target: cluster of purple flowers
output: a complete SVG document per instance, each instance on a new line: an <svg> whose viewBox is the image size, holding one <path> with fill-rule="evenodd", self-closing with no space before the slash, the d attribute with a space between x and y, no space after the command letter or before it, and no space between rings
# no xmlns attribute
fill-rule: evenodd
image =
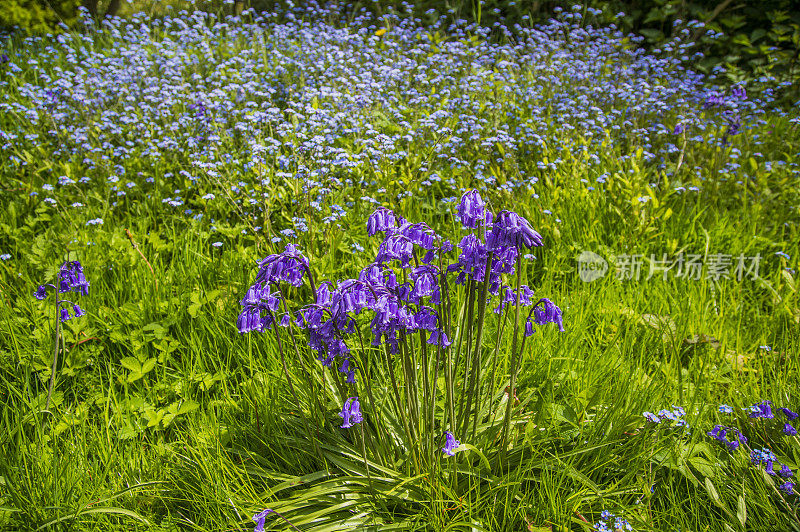
<svg viewBox="0 0 800 532"><path fill-rule="evenodd" d="M772 402L767 400L753 405L748 408L750 418L773 419L775 416L772 407ZM797 413L785 407L782 407L777 410L787 418L787 422L783 425L783 431L785 435L793 436L797 434L797 430L795 428L790 422L796 420L800 415Z"/></svg>
<svg viewBox="0 0 800 532"><path fill-rule="evenodd" d="M778 476L785 480L779 487L780 490L787 494L794 493L795 484L788 480L795 475L789 466L778 461L777 457L772 450L765 448L760 449L750 449L750 459L752 464L756 466L763 466L766 473L772 476ZM707 434L715 440L725 445L728 451L732 453L741 447L747 448L748 439L738 428L716 425ZM775 412L771 401L765 400L743 409L748 413L748 417L752 419L769 420L775 419ZM788 421L795 421L800 415L788 408L782 407L776 410L788 419L783 428L783 433L788 436L795 436L798 432ZM719 412L726 414L733 414L734 410L730 405L720 405ZM768 435L773 431L769 430L764 434ZM769 425L761 428L769 429Z"/></svg>
<svg viewBox="0 0 800 532"><path fill-rule="evenodd" d="M631 525L627 520L617 516L608 510L603 510L601 513L601 520L594 524L594 527L597 532L621 532L632 531L633 529Z"/></svg>
<svg viewBox="0 0 800 532"><path fill-rule="evenodd" d="M383 206L375 210L367 222L368 234L384 236L374 262L362 269L357 278L340 281L335 285L325 282L316 287L308 267L308 260L291 244L284 252L272 255L260 261L256 282L241 301L242 310L236 323L240 333L269 330L275 322L284 328L294 324L308 335L308 344L325 367L333 367L339 358L338 371L346 375L346 383L355 384L356 366L346 339L357 332L356 317L366 311L371 312L372 346L383 346L395 355L415 332L423 335L427 344L446 350L452 343L445 330L442 306L450 272L460 272L455 283L464 283L467 277L475 283L488 282L487 291L492 296L503 294L497 312L510 305L532 306L525 328L527 336L533 333L533 324L555 323L563 331L562 311L551 301L543 297L534 303L532 289L522 285L518 293L503 283L503 275L514 273L520 262L520 250L542 245L541 236L532 229L528 221L512 211L503 211L495 217L475 190L463 195L458 208L458 217L465 228L483 229L483 240L470 233L459 245L462 251L457 261L445 267L447 255L454 247L424 223L411 223ZM285 309L280 319L275 316L284 301L279 290L283 282L299 288L308 279L316 299L293 313ZM343 429L362 420L358 398L349 398L342 409ZM451 433L444 453L452 448Z"/></svg>
<svg viewBox="0 0 800 532"><path fill-rule="evenodd" d="M79 261L65 261L59 269L57 286L52 284L40 285L34 293L34 297L39 300L45 300L48 296L47 288L52 288L57 291L56 302L59 308L59 317L62 322L69 320L72 316L67 308L62 304L72 305L72 309L75 317L80 317L86 314L78 304L63 298L59 295L71 292L84 296L88 295L89 283L84 275L83 268Z"/></svg>
<svg viewBox="0 0 800 532"><path fill-rule="evenodd" d="M739 446L747 443L747 438L737 429L733 427L728 427L720 425L715 425L715 427L710 431L706 433L719 442L725 445L729 452L732 452L739 448Z"/></svg>

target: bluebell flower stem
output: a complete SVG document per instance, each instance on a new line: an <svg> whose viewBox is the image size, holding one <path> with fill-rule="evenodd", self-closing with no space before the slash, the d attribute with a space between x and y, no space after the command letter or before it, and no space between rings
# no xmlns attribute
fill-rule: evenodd
<svg viewBox="0 0 800 532"><path fill-rule="evenodd" d="M506 462L508 457L508 441L510 434L511 416L515 394L514 390L516 383L517 364L519 359L519 354L517 348L520 324L521 307L520 303L521 293L520 289L521 283L521 254L518 254L516 264L516 281L515 285L516 293L516 304L514 328L513 332L511 356L512 357L510 371L508 397L505 414L503 436L501 449L503 450L504 462Z"/></svg>
<svg viewBox="0 0 800 532"><path fill-rule="evenodd" d="M420 343L420 347L422 352L422 368L423 384L422 415L424 424L423 433L429 435L425 442L430 442L430 445L427 445L426 454L432 447L432 424L428 423L429 418L428 414L430 410L429 400L430 396L429 364L427 346L425 335L423 331L419 331L418 335Z"/></svg>
<svg viewBox="0 0 800 532"><path fill-rule="evenodd" d="M378 427L385 426L380 411L374 398L369 378L371 366L369 357L367 357L362 334L360 330L356 327L356 332L358 336L361 348L362 360L367 363L366 368L363 362L358 364L358 370L360 374L366 390L371 412ZM389 450L382 431L378 430L376 433L382 451L376 453L381 465L385 466L384 456ZM362 433L363 431L363 423L362 425Z"/></svg>
<svg viewBox="0 0 800 532"><path fill-rule="evenodd" d="M394 363L391 355L389 346L384 342L384 352L386 356L388 370L389 372L395 397L395 401L397 406L396 411L401 413L403 412L401 400L395 372L394 371ZM409 449L413 457L417 469L419 469L419 464L413 448L413 442L414 442L408 421L408 415L401 415L402 420L408 441Z"/></svg>
<svg viewBox="0 0 800 532"><path fill-rule="evenodd" d="M418 396L416 386L416 376L411 365L411 360L408 352L409 350L405 335L401 333L399 344L404 371L404 387L406 391L407 403L413 420L410 424L413 445L418 441L419 427L418 425L420 416Z"/></svg>
<svg viewBox="0 0 800 532"><path fill-rule="evenodd" d="M56 291L55 302L54 309L55 307L55 326L54 345L53 364L51 369L51 373L45 407L48 411L54 387L59 350L61 333L60 332L60 322L59 313L61 302L58 295L58 291Z"/></svg>
<svg viewBox="0 0 800 532"><path fill-rule="evenodd" d="M465 350L469 350L472 340L472 332L474 313L474 305L476 297L475 281L470 281L469 286L468 306L463 328L462 337L466 335L466 346ZM467 393L467 379L469 372L469 358L465 353L464 360L464 375L462 381L461 398L459 402L459 406L458 421L455 427L461 427L465 414L465 402ZM459 348L457 354L456 369L458 372L459 359L462 353L461 346L461 342L459 342Z"/></svg>
<svg viewBox="0 0 800 532"><path fill-rule="evenodd" d="M495 381L496 381L497 369L499 365L499 354L501 341L509 313L509 308L507 305L502 314L502 317L499 321L497 328L497 333L494 353L491 365L492 365L492 372L487 392L488 400L491 401L491 395L496 388ZM492 415L489 432L492 432L494 428L498 409L492 408Z"/></svg>
<svg viewBox="0 0 800 532"><path fill-rule="evenodd" d="M451 350L448 346L446 350L445 380L447 401L447 410L449 415L450 429L454 431L455 423L454 396L453 381L453 370L452 363ZM442 274L441 277L442 293L445 297L445 311L444 328L448 338L452 340L451 313L452 312L450 295L447 282L447 275ZM443 268L441 256L440 254L440 269ZM440 345L439 353L445 348ZM437 380L434 377L434 386ZM438 369L438 360L436 366ZM433 400L435 401L435 395Z"/></svg>
<svg viewBox="0 0 800 532"><path fill-rule="evenodd" d="M436 350L436 356L434 364L432 377L433 389L430 399L429 412L430 416L429 425L429 444L431 453L436 454L436 446L434 443L434 436L436 412L436 404L438 373L438 369L444 353L444 346L440 344Z"/></svg>
<svg viewBox="0 0 800 532"><path fill-rule="evenodd" d="M277 321L274 321L274 331L285 377L286 377L289 388L297 406L298 413L303 421L308 436L311 440L316 453L320 459L324 462L324 458L321 451L318 446L316 439L311 431L300 401L295 391L286 361L282 346L281 336L279 330L279 326L277 325Z"/></svg>
<svg viewBox="0 0 800 532"><path fill-rule="evenodd" d="M479 303L476 340L473 355L473 363L472 384L470 388L469 403L475 402L475 412L473 416L472 440L475 439L478 418L481 412L481 407L479 399L481 391L482 349L482 341L486 316L487 298L489 283L489 276L491 271L493 258L493 253L489 252L487 259L484 277ZM466 426L463 433L466 434Z"/></svg>

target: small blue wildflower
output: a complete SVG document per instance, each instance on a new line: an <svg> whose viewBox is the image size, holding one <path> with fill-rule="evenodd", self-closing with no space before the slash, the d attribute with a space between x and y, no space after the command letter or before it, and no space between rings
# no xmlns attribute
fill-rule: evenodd
<svg viewBox="0 0 800 532"><path fill-rule="evenodd" d="M733 409L730 405L723 404L719 406L719 412L722 413L729 414L733 413Z"/></svg>
<svg viewBox="0 0 800 532"><path fill-rule="evenodd" d="M648 421L654 423L659 423L661 422L661 418L657 415L653 413L649 412L644 412L643 415L646 419Z"/></svg>
<svg viewBox="0 0 800 532"><path fill-rule="evenodd" d="M614 523L614 531L631 531L632 527L628 521L617 516Z"/></svg>

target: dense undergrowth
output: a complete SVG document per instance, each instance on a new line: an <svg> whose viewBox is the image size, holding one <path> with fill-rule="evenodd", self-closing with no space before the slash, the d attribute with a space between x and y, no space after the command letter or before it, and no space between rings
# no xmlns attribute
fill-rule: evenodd
<svg viewBox="0 0 800 532"><path fill-rule="evenodd" d="M0 71L0 248L2 341L0 345L0 528L11 529L237 530L252 527L251 516L268 507L280 511L265 526L314 530L368 529L585 530L616 525L608 510L640 530L797 530L797 489L780 490L788 478L767 474L775 461L797 473L798 439L782 427L797 408L800 309L796 280L800 194L798 109L775 106L774 91L744 84L729 86L685 68L682 55L693 26L650 55L638 50L636 37L585 25L573 11L536 29L509 28L497 43L478 25L436 23L424 27L394 16L330 26L323 11L275 23L272 15L246 12L238 19L188 12L150 22L135 16L51 38L7 39ZM513 390L516 420L507 439L475 428L454 435L463 444L453 457L435 452L429 469L409 466L405 436L384 435L394 454L363 456L358 429L341 429L339 390L297 397L289 387L274 334L239 335L237 318L257 261L294 243L309 260L309 274L321 282L353 278L374 261L382 239L367 238L367 219L380 206L412 222L424 222L456 246L464 235L456 211L464 191L476 188L492 211L515 210L541 235L544 246L526 250L520 281L560 305L565 332L543 328L526 341L514 389L508 389L513 342L501 314L486 312L481 392L503 411ZM64 340L52 395L48 401L53 349L52 300L32 297L38 285L54 282L64 260L80 260L91 289L78 303L85 314L60 324ZM731 452L714 426L735 427L749 442ZM321 364L311 355L287 363L295 381L304 376L301 360L322 380ZM296 300L312 300L309 285L287 289ZM767 399L776 407L772 418L749 408ZM362 399L365 430L380 426ZM447 384L437 380L430 385L443 407ZM445 446L444 426L436 421L433 446ZM318 422L312 436L306 423L312 414Z"/></svg>

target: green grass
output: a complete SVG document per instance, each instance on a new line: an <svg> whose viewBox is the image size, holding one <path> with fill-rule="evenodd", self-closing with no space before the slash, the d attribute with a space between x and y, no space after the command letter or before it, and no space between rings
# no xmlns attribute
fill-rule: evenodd
<svg viewBox="0 0 800 532"><path fill-rule="evenodd" d="M108 221L101 227L86 227L64 206L45 208L26 195L42 183L48 147L42 144L24 176L2 174L0 244L15 258L0 264L0 530L248 530L251 516L269 506L306 530L364 530L590 530L604 508L626 518L639 530L799 530L800 524L776 495L771 479L752 466L743 450L731 458L705 434L717 423L736 425L747 432L755 449L771 439L741 409L762 400L797 408L800 303L795 271L800 250L800 180L783 167L770 172L756 163L746 184L698 178L688 171L670 180L637 157L621 162L624 147L609 148L599 166L575 159L544 176L532 191L486 190L494 208L510 208L527 217L546 240L522 280L562 307L566 332L543 328L527 345L516 386L522 408L508 470L481 458L497 449L467 450L423 475L410 475L406 462L371 464L368 479L356 435L337 429L317 435L323 459L315 452L287 387L273 337L238 334L235 326L240 300L253 280L254 261L273 251L268 234L253 235L251 219L241 219L231 203L211 207L203 221L175 214L156 199L127 197L125 208L113 211L108 190L89 189L87 203ZM615 279L613 274L588 284L578 277L576 259L582 250L613 254L725 253L763 256L759 280ZM337 228L310 218L311 230L299 240L319 280L353 277L374 256L379 240L365 236L370 206L357 202ZM36 285L52 280L67 250L84 264L92 291L80 301L88 316L64 324L66 355L58 367L53 405L44 411L53 352L50 302L32 298ZM384 204L411 221L423 221L455 240L459 231L441 197L472 184L467 172L458 174L453 188L423 186L404 169L388 169L369 191L413 189L414 197ZM738 148L790 161L797 148L797 125L776 114L767 117L776 141L756 147L744 134ZM267 189L273 213L265 227L283 228L308 198L292 203L296 182L274 179ZM642 412L685 406L689 430L647 427ZM794 469L800 459L798 439L780 437L773 448ZM601 193L589 193L579 179L594 172L615 176ZM698 149L687 155L686 167L711 165L726 154ZM367 192L345 186L332 192L332 204ZM337 424L340 405L330 400L321 429ZM219 193L239 178L232 171L206 187ZM188 166L177 159L150 171L159 176ZM78 162L59 162L59 170L80 176ZM703 184L699 193L675 193L676 185ZM498 320L492 313L485 338L494 339ZM508 379L508 363L497 368L498 387ZM267 526L285 530L289 525L272 515ZM731 417L716 411L719 403L734 406ZM581 143L584 139L564 133L564 143ZM361 242L367 251L354 255L352 242Z"/></svg>

